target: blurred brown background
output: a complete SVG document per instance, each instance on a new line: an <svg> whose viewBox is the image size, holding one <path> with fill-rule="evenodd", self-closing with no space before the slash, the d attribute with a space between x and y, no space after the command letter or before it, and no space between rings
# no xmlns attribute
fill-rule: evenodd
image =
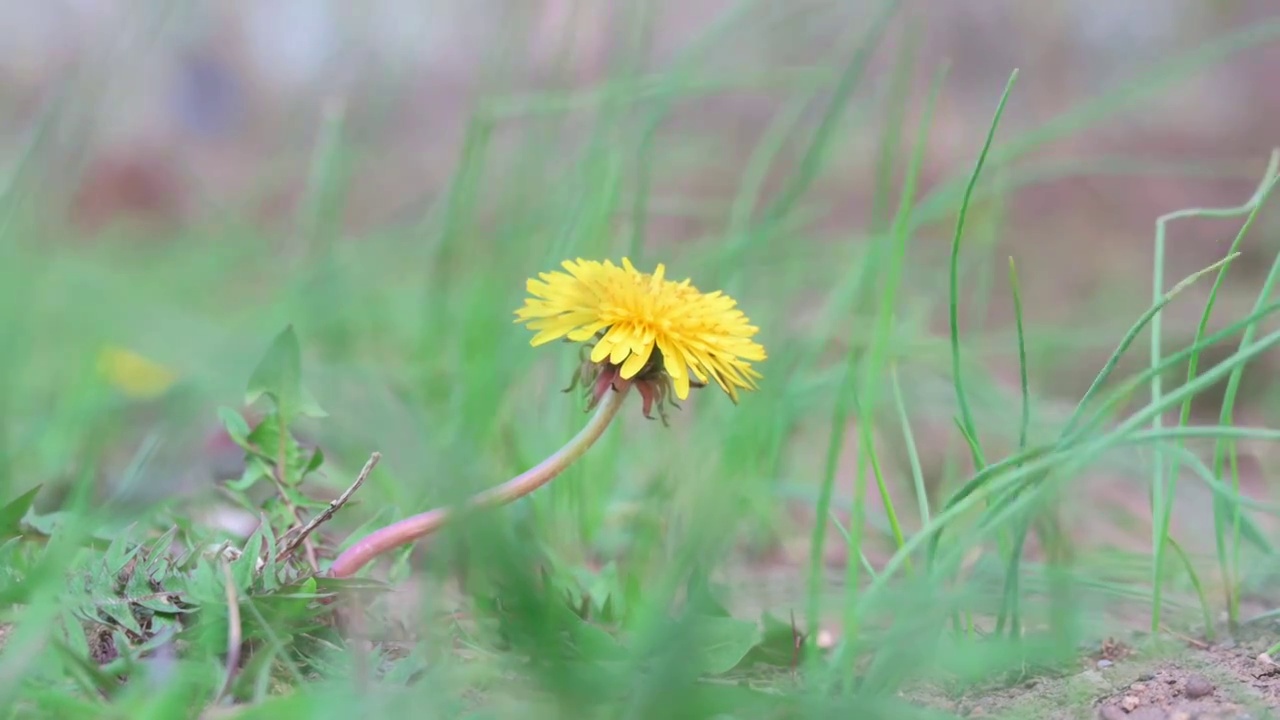
<svg viewBox="0 0 1280 720"><path fill-rule="evenodd" d="M720 23L738 16L737 26L697 60L705 75L752 77L775 71L831 68L879 13L879 4L807 0L788 2L588 2L584 0L377 0L351 7L322 0L161 3L150 0L69 0L57 3L0 3L0 146L7 161L15 156L42 111L59 97L75 97L80 123L65 130L65 169L87 195L123 166L154 164L152 211L186 217L209 205L247 201L259 183L263 213L288 202L290 184L299 182L326 102L341 99L366 158L353 202L353 224L382 223L439 189L458 150L461 131L477 97L589 86L605 80L638 33L649 40L644 66L654 73L668 69ZM1191 63L1206 45L1243 31L1208 69L1149 84L1144 97L1117 118L1044 149L1069 157L1105 158L1119 154L1155 159L1192 161L1236 177L1220 182L1095 181L1040 188L1016 205L1039 219L1086 218L1095 244L1108 227L1107 248L1131 244L1146 253L1153 215L1188 203L1235 202L1248 189L1275 140L1272 119L1280 104L1273 75L1280 57L1276 35L1280 9L1267 0L1138 0L1121 4L1092 0L940 2L905 1L878 48L861 97L866 101L884 92L906 36L915 31L914 92L922 96L941 63L950 64L928 163L939 172L956 172L971 163L1009 71L1022 71L1001 135L1007 138L1082 105L1159 63ZM777 109L779 92L731 90L708 93L675 109L670 130L713 129L738 141L742 156ZM855 197L871 144L850 137L826 182ZM76 209L92 224L129 200L84 197ZM1020 240L1044 249L1077 244L1033 235ZM1194 255L1192 233L1181 233L1176 243ZM717 164L732 179L734 154Z"/></svg>

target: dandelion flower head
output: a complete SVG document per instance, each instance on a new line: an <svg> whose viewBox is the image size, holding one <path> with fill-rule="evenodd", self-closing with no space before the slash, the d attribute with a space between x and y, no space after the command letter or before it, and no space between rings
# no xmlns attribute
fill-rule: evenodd
<svg viewBox="0 0 1280 720"><path fill-rule="evenodd" d="M692 378L699 387L713 380L736 403L739 390L754 390L761 376L750 364L766 360L766 350L752 339L758 332L732 298L719 291L702 293L688 279L678 282L667 279L662 263L651 274L638 271L626 257L620 267L609 261L574 260L562 262L563 271L545 272L527 282L528 299L516 312L516 322L524 322L536 333L530 342L534 347L562 338L572 342L589 343L589 362L626 380L634 380L645 397L646 415L652 398L645 391L658 390L659 407L667 388L680 400L688 398Z"/></svg>

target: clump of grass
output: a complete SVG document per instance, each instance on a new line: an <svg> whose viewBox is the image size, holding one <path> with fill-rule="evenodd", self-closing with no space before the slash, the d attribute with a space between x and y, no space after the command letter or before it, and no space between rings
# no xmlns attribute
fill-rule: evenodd
<svg viewBox="0 0 1280 720"><path fill-rule="evenodd" d="M1184 218L1228 218L1244 215L1246 219L1235 237L1227 254L1229 259L1235 257L1258 212L1269 197L1280 174L1280 151L1274 151L1256 192L1243 204L1234 208L1212 209L1185 209L1161 216L1156 224L1153 281L1153 291L1158 305L1163 294L1166 229L1169 223ZM1160 629L1164 578L1164 546L1171 541L1169 530L1173 506L1173 493L1179 470L1179 457L1175 455L1166 472L1161 448L1157 448L1153 455L1152 503L1153 515L1153 591L1151 615L1152 632ZM1215 498L1214 507L1215 539L1220 569L1225 582L1229 628L1234 632L1239 624L1239 576L1241 505L1237 502ZM1199 349L1229 265L1224 261L1220 266L1196 331L1187 367L1187 383L1195 381L1199 362ZM1223 436L1215 441L1213 473L1216 478L1223 478L1223 458L1230 458L1234 495L1240 497L1240 479L1235 439ZM1237 365L1229 374L1219 424L1229 428L1243 365ZM1151 320L1151 365L1159 366L1164 341L1160 314L1156 313ZM1280 272L1279 255L1258 296L1254 311L1262 309ZM1162 377L1157 372L1151 379L1152 403L1158 402L1162 394ZM1175 549L1197 590L1201 584L1185 555L1175 544ZM1190 419L1191 399L1189 395L1181 405L1178 426L1185 427ZM1256 321L1245 326L1240 345L1243 349L1252 342L1256 331ZM1153 420L1153 431L1160 432L1163 419L1157 414ZM1213 624L1206 622L1206 631L1212 636ZM1209 608L1204 607L1205 617L1209 617Z"/></svg>

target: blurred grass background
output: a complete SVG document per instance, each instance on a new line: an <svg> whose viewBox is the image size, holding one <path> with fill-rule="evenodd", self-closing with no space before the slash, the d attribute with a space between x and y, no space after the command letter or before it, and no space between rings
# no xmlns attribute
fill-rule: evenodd
<svg viewBox="0 0 1280 720"><path fill-rule="evenodd" d="M356 528L458 500L533 465L574 433L585 417L563 388L577 359L572 350L529 348L527 332L511 323L528 278L570 257L619 258L731 293L758 326L769 353L763 387L736 407L711 391L695 394L667 429L627 412L596 449L543 492L377 571L400 587L385 613L399 629L383 638L377 712L429 707L440 716L535 707L514 677L553 689L550 717L582 712L620 686L631 717L714 715L673 666L690 626L661 624L658 609L692 578L726 584L720 600L736 618L795 614L800 627L874 648L926 631L896 625L847 628L861 562L881 569L896 549L886 496L909 535L923 524L916 490L924 486L935 509L976 471L960 432L948 332L948 263L962 194L1010 72L1020 72L968 212L957 276L965 385L989 463L1018 450L1019 362L1007 258L1016 258L1032 403L1031 444L1053 437L1126 331L1151 304L1154 219L1184 206L1238 206L1255 190L1272 146L1280 97L1268 79L1280 56L1280 12L1262 0L1109 4L1091 0L962 3L457 1L211 3L99 2L0 5L0 231L4 342L0 344L0 488L12 498L40 484L42 511L105 503L116 528L162 498L189 497L183 517L209 519L213 470L236 461L237 449L212 443L219 406L240 407L247 377L276 332L292 322L303 343L306 382L330 416L299 430L327 453L317 494L340 492L374 449L385 458L358 498L327 527L335 544ZM1118 627L1145 626L1151 595L1150 455L1126 449L1080 471L1051 496L1073 558L1073 605L1046 655L1067 655ZM454 574L506 587L499 596L541 599L514 624L536 636L552 603L529 569L554 566L553 586L628 599L643 675L601 659L543 679L447 620L470 592ZM1001 591L995 543L964 536L966 584L916 578L877 598L876 612L904 602L930 620ZM1249 314L1277 250L1275 212L1262 208L1217 296L1209 333ZM1241 221L1191 219L1171 226L1162 270L1168 285L1223 258ZM94 370L102 346L128 347L182 375L180 387L156 401L122 399ZM334 717L361 709L346 656L305 670L307 689L270 711ZM1211 582L1215 534L1205 485L1184 482L1173 505L1175 534ZM1263 352L1245 370L1236 421L1260 428L1276 425L1275 358ZM1191 344L1212 283L1204 280L1166 306L1159 341L1167 354ZM53 652L0 684L30 712L73 711L18 688L55 687L66 657ZM1241 444L1241 487L1259 503L1275 494L1267 442ZM908 654L870 668L862 708L924 672ZM222 639L196 654L174 697L205 687ZM1193 418L1213 424L1221 409L1221 387L1196 394ZM160 700L141 693L112 707L167 718ZM986 667L964 642L929 665ZM722 702L734 716L778 716L755 698ZM1202 372L1235 351L1235 338L1203 349ZM1055 578L1050 562L1025 581L1029 600ZM866 474L866 448L875 447L886 494ZM1194 587L1178 579L1172 603L1195 610ZM1120 360L1122 375L1148 365L1140 349ZM800 704L786 711L816 717L841 710ZM1182 365L1166 372L1169 390L1187 375ZM416 660L400 667L387 642ZM138 471L140 448L161 447Z"/></svg>

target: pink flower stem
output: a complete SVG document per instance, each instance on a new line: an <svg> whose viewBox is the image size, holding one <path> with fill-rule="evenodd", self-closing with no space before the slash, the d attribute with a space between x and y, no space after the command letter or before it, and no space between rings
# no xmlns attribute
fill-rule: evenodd
<svg viewBox="0 0 1280 720"><path fill-rule="evenodd" d="M498 486L481 492L471 498L467 504L472 508L484 508L504 505L531 493L549 482L582 456L601 436L618 412L631 386L630 382L616 379L611 390L606 390L592 418L567 444L536 466ZM361 539L340 554L331 565L327 575L336 578L349 578L378 556L427 536L441 527L453 516L454 510L447 508L436 508L398 521L379 529Z"/></svg>

